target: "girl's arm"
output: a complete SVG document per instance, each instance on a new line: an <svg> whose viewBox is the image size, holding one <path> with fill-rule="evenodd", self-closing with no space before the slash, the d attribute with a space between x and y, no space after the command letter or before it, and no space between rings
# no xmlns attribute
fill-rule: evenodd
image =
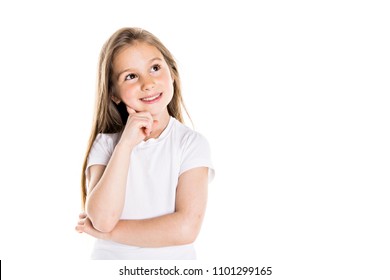
<svg viewBox="0 0 390 280"><path fill-rule="evenodd" d="M101 232L110 232L115 226L119 219L123 209L127 177L127 171L129 167L130 161L131 148L128 147L130 146L118 144L115 148L110 160L107 166L99 165L94 165L90 167L89 174L90 174L88 187L89 191L86 203L86 212L94 227Z"/></svg>
<svg viewBox="0 0 390 280"><path fill-rule="evenodd" d="M98 238L107 239L124 244L143 247L153 247L170 246L188 244L194 242L199 232L205 212L207 199L208 177L208 168L204 167L200 167L189 170L183 173L179 178L176 196L176 208L174 213L161 216L155 218L139 220L120 220L112 231L108 233L103 233L93 228L87 216L82 216L78 226L76 228L78 231L87 233Z"/></svg>
<svg viewBox="0 0 390 280"><path fill-rule="evenodd" d="M131 155L133 148L152 132L153 124L153 119L150 113L146 112L137 113L132 109L128 107L129 116L126 125L119 141L114 150L109 162L106 167L99 165L94 165L90 167L90 174L88 187L89 191L86 203L86 212L94 228L102 232L111 232L118 222L124 206L127 178Z"/></svg>

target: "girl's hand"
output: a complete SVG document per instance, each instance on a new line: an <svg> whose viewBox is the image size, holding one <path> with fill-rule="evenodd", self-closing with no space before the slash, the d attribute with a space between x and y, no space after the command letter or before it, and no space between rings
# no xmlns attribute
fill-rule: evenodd
<svg viewBox="0 0 390 280"><path fill-rule="evenodd" d="M152 132L154 123L152 115L148 112L137 112L133 109L127 106L127 110L129 114L129 116L125 127L121 137L120 142L125 143L133 147L135 146L145 139L145 138L150 136Z"/></svg>
<svg viewBox="0 0 390 280"><path fill-rule="evenodd" d="M79 216L79 220L75 230L80 233L86 233L96 238L103 239L108 239L109 237L109 233L104 233L99 231L94 228L90 220L85 213L81 213Z"/></svg>

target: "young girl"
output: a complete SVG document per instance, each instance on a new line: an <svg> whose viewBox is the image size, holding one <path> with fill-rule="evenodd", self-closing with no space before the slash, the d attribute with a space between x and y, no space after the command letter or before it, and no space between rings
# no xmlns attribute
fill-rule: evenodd
<svg viewBox="0 0 390 280"><path fill-rule="evenodd" d="M156 37L147 31L136 28L123 28L114 33L104 45L100 55L98 75L96 108L92 130L83 168L82 183L83 205L86 212L81 214L76 230L80 232L84 232L97 238L92 254L92 259L195 259L194 242L199 232L205 212L208 183L214 175L208 142L203 136L183 125L182 108L183 104L178 69L172 55Z"/></svg>

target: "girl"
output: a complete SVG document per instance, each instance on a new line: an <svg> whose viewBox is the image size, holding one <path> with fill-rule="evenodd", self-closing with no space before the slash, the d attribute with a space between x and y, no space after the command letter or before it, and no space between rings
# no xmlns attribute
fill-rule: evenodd
<svg viewBox="0 0 390 280"><path fill-rule="evenodd" d="M79 233L84 232L97 238L92 253L92 259L195 259L195 252L192 244L198 235L205 212L208 182L212 180L214 175L208 142L203 136L183 125L182 109L183 105L178 69L172 55L156 37L147 31L136 28L123 28L114 33L105 44L101 52L99 61L96 105L92 131L83 167L82 184L83 206L86 212L81 214L76 229Z"/></svg>

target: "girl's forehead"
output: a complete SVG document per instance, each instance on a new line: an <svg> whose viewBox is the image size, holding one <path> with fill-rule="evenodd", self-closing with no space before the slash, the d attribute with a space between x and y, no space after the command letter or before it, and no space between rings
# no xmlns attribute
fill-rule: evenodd
<svg viewBox="0 0 390 280"><path fill-rule="evenodd" d="M150 56L163 58L163 56L161 52L160 52L158 48L148 43L142 42L137 42L137 41L132 44L122 47L116 55L114 59L114 61L125 57L131 59L129 58L140 59L148 59Z"/></svg>

